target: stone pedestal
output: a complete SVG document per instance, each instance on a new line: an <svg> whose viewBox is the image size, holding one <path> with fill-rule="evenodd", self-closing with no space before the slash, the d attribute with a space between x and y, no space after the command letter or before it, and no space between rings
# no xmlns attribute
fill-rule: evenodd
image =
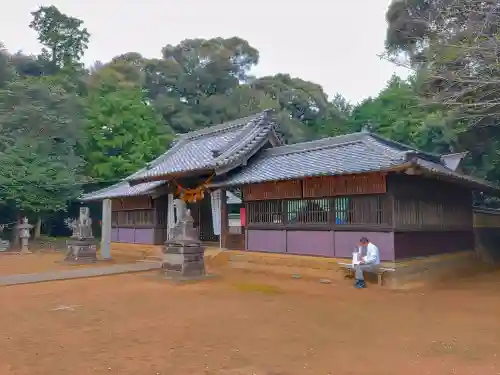
<svg viewBox="0 0 500 375"><path fill-rule="evenodd" d="M163 250L162 271L166 277L177 279L199 278L205 276L205 268L204 257L205 247L195 244L188 244L184 245L176 243L169 243L171 244L166 244Z"/></svg>
<svg viewBox="0 0 500 375"><path fill-rule="evenodd" d="M186 210L185 215L174 227L171 240L167 240L162 250L162 272L164 277L175 280L195 280L203 278L206 276L204 257L205 248L197 238L197 232L193 224L193 220L190 214L190 210Z"/></svg>
<svg viewBox="0 0 500 375"><path fill-rule="evenodd" d="M97 242L94 238L86 239L81 239L73 238L67 241L68 251L64 260L65 262L76 263L93 263L97 261Z"/></svg>

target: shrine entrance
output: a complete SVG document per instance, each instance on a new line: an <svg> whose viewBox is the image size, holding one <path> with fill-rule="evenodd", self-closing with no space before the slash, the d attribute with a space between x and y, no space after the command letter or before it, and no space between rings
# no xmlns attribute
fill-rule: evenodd
<svg viewBox="0 0 500 375"><path fill-rule="evenodd" d="M211 203L211 199L208 193L201 201L190 204L188 206L191 210L192 215L195 222L195 226L198 230L199 235L199 239L204 242L214 242L219 243L220 236L215 234L214 231L213 219Z"/></svg>

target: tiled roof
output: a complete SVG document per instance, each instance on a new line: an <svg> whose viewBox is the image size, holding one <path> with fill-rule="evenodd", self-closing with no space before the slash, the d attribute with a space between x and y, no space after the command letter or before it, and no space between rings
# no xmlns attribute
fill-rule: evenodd
<svg viewBox="0 0 500 375"><path fill-rule="evenodd" d="M99 200L111 198L125 197L138 196L147 194L156 188L165 183L165 181L158 181L139 184L131 186L128 182L124 181L106 188L93 192L83 195L80 200L85 201Z"/></svg>
<svg viewBox="0 0 500 375"><path fill-rule="evenodd" d="M152 192L156 188L165 183L165 181L158 181L154 182L144 183L131 186L126 181L101 190L85 195L81 199L81 201L88 201L105 199L123 197L127 197L145 195ZM231 192L227 190L227 204L241 204L243 200Z"/></svg>
<svg viewBox="0 0 500 375"><path fill-rule="evenodd" d="M327 138L315 141L277 147L263 151L256 159L251 161L244 169L215 186L231 186L263 182L302 178L306 176L350 174L384 170L389 170L412 163L434 173L464 180L476 184L489 187L494 187L484 181L456 172L446 167L441 163L439 155L425 153L407 146L367 132L361 132L331 138Z"/></svg>
<svg viewBox="0 0 500 375"><path fill-rule="evenodd" d="M274 123L270 117L270 111L265 111L255 115L213 126L179 136L169 150L143 168L128 177L124 181L104 189L84 195L81 200L97 200L116 197L136 196L146 194L166 181L145 182L149 179L175 173L209 169L217 172L229 170L243 162L250 157L268 140L271 135L277 137Z"/></svg>
<svg viewBox="0 0 500 375"><path fill-rule="evenodd" d="M200 170L219 170L233 165L251 156L267 140L269 135L274 131L274 124L268 116L270 112L264 111L262 113L193 132L180 136L174 146L164 154L152 162L145 168L135 173L125 180L132 181L138 181L176 173Z"/></svg>

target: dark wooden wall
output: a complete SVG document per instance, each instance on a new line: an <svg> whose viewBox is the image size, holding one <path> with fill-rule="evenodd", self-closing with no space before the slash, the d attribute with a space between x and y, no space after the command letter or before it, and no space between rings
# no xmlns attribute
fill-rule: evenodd
<svg viewBox="0 0 500 375"><path fill-rule="evenodd" d="M472 203L472 195L470 190L459 185L444 181L417 176L399 175L389 175L388 180L388 190L393 199L394 209L394 242L396 259L407 258L470 250L474 250L474 241Z"/></svg>
<svg viewBox="0 0 500 375"><path fill-rule="evenodd" d="M500 262L500 249L498 245L500 242L500 210L477 208L474 211L474 225L475 247L478 258L488 262Z"/></svg>
<svg viewBox="0 0 500 375"><path fill-rule="evenodd" d="M242 187L243 196L247 215L247 229L262 231L276 230L287 231L333 231L337 233L348 231L363 233L388 232L393 233L394 249L394 259L398 259L469 250L474 249L474 237L472 223L472 191L457 184L433 178L395 174L372 173L363 175L345 176L324 176L291 181L272 182L250 185Z"/></svg>

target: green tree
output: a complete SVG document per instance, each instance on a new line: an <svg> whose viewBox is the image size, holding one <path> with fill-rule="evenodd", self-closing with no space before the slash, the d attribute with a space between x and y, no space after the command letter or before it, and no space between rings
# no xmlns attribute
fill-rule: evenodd
<svg viewBox="0 0 500 375"><path fill-rule="evenodd" d="M60 12L56 6L42 6L36 11L32 12L33 19L29 26L38 33L38 39L41 44L49 49L42 49L42 56L47 57L52 63L56 71L58 69L71 67L80 62L88 45L90 35L86 28L83 27L83 21Z"/></svg>
<svg viewBox="0 0 500 375"><path fill-rule="evenodd" d="M341 94L337 93L329 103L323 116L316 121L315 132L318 137L335 136L355 132L349 120L350 119L353 108L352 104L347 101Z"/></svg>
<svg viewBox="0 0 500 375"><path fill-rule="evenodd" d="M278 75L259 78L252 82L251 86L257 90L264 92L273 99L277 101L280 110L284 112L281 118L283 123L285 136L292 142L314 138L314 134L317 126L318 119L325 116L328 104L328 100L327 96L320 85L297 78L293 78L286 74L276 74Z"/></svg>
<svg viewBox="0 0 500 375"><path fill-rule="evenodd" d="M338 113L344 118L348 118L350 116L351 112L353 109L353 105L344 97L341 94L337 93L330 102L332 106L336 111Z"/></svg>
<svg viewBox="0 0 500 375"><path fill-rule="evenodd" d="M434 1L419 0L393 1L387 12L388 27L386 44L389 57L415 70L421 78L421 85L417 89L423 105L440 105L446 113L448 126L453 129L457 144L462 148L470 151L470 167L479 174L500 181L500 175L496 166L500 164L497 148L500 143L500 94L497 88L500 78L500 69L497 52L500 45L498 26L500 19L500 9L497 1L468 0L458 3L453 0Z"/></svg>
<svg viewBox="0 0 500 375"><path fill-rule="evenodd" d="M86 86L85 82L86 80L87 72L84 68L81 60L88 46L90 35L87 29L83 27L83 21L60 12L55 6L42 6L36 11L32 13L33 19L29 26L37 32L39 41L44 47L39 55L24 62L29 64L25 66L30 74L37 71L41 72L36 76L49 76L68 91L74 92L85 96Z"/></svg>
<svg viewBox="0 0 500 375"><path fill-rule="evenodd" d="M98 84L100 75L107 74L106 69L112 69L115 75L119 73L122 80L143 88L156 109L174 133L183 133L201 128L211 124L231 120L271 108L276 110L276 115L283 126L281 130L290 142L317 138L319 136L339 134L346 130L348 104L345 100L342 107L336 108L334 102L330 103L327 96L319 85L283 74L256 79L249 74L250 69L258 63L259 53L246 40L236 38L191 39L185 40L177 45L170 45L163 48L161 59L148 59L135 52L130 52L116 57L106 64L100 64L93 69L90 79L90 85Z"/></svg>
<svg viewBox="0 0 500 375"><path fill-rule="evenodd" d="M108 76L95 88L90 91L87 100L88 107L86 112L87 124L85 128L85 139L82 145L82 151L87 163L87 176L100 181L113 181L125 177L140 168L166 150L173 137L153 107L144 96L141 88L133 85L119 83L114 76Z"/></svg>
<svg viewBox="0 0 500 375"><path fill-rule="evenodd" d="M423 106L415 90L416 81L405 81L394 75L388 83L387 87L375 98L369 98L353 108L349 121L351 130L359 131L367 125L371 130L393 140L412 145L426 151L441 153L449 152L455 147L453 143L454 135L453 131L448 125L445 114L436 107Z"/></svg>
<svg viewBox="0 0 500 375"><path fill-rule="evenodd" d="M215 95L221 95L220 99L231 96L232 91L236 89L249 78L248 72L258 61L258 51L241 38L235 38L191 39L185 40L177 45L168 45L162 49L163 58L144 61L144 88L164 119L173 129L177 133L182 133L207 126L215 120L205 114L207 99ZM135 66L138 59L134 59ZM231 120L231 117L223 120Z"/></svg>
<svg viewBox="0 0 500 375"><path fill-rule="evenodd" d="M80 195L80 187L83 180L81 173L82 160L76 153L76 145L80 138L81 120L78 114L82 113L80 99L58 86L50 86L32 79L12 82L0 91L0 166L0 201L26 213L39 212L52 212L66 209L67 201Z"/></svg>
<svg viewBox="0 0 500 375"><path fill-rule="evenodd" d="M17 77L15 68L12 66L9 53L5 50L2 44L0 42L0 89L9 82L14 81Z"/></svg>

